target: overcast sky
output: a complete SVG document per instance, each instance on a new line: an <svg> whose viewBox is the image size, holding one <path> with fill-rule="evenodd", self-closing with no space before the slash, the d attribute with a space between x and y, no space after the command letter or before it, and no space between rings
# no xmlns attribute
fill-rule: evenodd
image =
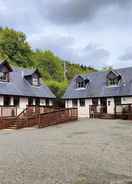
<svg viewBox="0 0 132 184"><path fill-rule="evenodd" d="M88 66L102 67L107 66L112 66L116 68L132 66L132 0L0 0L0 26L8 26L17 30L25 32L27 36L28 41L31 43L33 48L46 49L50 49L58 55L64 59L72 61L72 62L84 64Z"/></svg>

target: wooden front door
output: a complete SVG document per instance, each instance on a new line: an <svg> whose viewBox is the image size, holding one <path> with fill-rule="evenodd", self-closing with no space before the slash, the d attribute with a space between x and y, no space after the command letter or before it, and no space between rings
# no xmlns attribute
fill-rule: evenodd
<svg viewBox="0 0 132 184"><path fill-rule="evenodd" d="M103 105L102 112L103 113L107 113L107 98L101 98L100 101L102 107Z"/></svg>

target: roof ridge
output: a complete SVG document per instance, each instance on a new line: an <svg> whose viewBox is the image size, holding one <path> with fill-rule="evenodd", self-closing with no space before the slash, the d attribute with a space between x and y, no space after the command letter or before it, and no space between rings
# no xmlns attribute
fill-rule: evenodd
<svg viewBox="0 0 132 184"><path fill-rule="evenodd" d="M75 76L79 76L79 75L83 77L86 76L84 77L98 73L106 73L111 71L120 72L120 70L132 69L132 66L128 67L122 68L113 69L104 71L96 71L84 74L79 74Z"/></svg>

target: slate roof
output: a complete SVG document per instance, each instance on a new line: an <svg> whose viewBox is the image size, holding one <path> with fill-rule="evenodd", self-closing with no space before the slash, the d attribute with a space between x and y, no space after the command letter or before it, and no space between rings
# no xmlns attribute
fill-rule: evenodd
<svg viewBox="0 0 132 184"><path fill-rule="evenodd" d="M113 70L114 71L121 75L122 78L118 86L107 86L106 79L107 75L109 72L110 71L104 72L94 72L89 74L83 75L78 75L84 77L84 81L86 78L89 79L89 82L86 88L82 89L76 89L76 79L78 76L75 77L71 82L63 97L63 99L68 99L83 98L100 97L104 97L123 96L132 96L132 67L128 67L130 68L125 68Z"/></svg>
<svg viewBox="0 0 132 184"><path fill-rule="evenodd" d="M40 86L33 86L23 77L25 76L33 74L36 70L28 69L16 68L15 67L11 73L10 71L10 82L0 82L0 94L6 95L10 95L27 96L37 97L46 98L55 98L55 96L51 91L46 85L42 84L42 80Z"/></svg>

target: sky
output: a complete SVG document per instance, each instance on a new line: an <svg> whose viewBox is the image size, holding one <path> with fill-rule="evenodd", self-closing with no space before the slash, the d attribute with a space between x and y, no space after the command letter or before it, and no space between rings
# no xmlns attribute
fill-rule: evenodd
<svg viewBox="0 0 132 184"><path fill-rule="evenodd" d="M33 49L40 49L45 50L49 49L62 58L69 61L86 65L98 68L110 66L114 68L120 68L125 67L132 66L132 0L0 0L0 26L4 27L7 26L16 30L24 32Z"/></svg>

